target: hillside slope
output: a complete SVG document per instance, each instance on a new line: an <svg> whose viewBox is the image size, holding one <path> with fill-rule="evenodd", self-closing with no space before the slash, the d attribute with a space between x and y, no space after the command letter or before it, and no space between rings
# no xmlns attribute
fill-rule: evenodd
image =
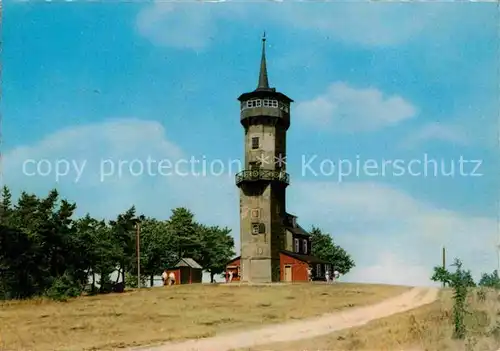
<svg viewBox="0 0 500 351"><path fill-rule="evenodd" d="M36 300L0 303L0 342L5 350L60 350L111 349L119 347L144 345L169 341L212 336L218 333L257 327L267 324L318 316L324 313L346 310L375 303L408 290L408 287L356 284L308 284L261 286L217 285L201 284L136 290L120 294L78 298L65 303L60 303L44 300Z"/></svg>

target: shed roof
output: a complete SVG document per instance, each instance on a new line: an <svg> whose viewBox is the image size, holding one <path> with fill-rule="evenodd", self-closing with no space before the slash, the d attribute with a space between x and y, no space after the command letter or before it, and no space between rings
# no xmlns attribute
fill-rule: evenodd
<svg viewBox="0 0 500 351"><path fill-rule="evenodd" d="M231 260L226 263L226 265L227 265L234 262L235 261L241 258L241 256L238 256L231 259Z"/></svg>
<svg viewBox="0 0 500 351"><path fill-rule="evenodd" d="M172 268L183 267L189 267L197 269L202 269L202 267L195 261L191 258L183 258Z"/></svg>

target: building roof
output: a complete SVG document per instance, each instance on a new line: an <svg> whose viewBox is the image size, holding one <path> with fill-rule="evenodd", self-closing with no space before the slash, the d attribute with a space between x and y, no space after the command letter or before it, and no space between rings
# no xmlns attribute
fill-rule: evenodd
<svg viewBox="0 0 500 351"><path fill-rule="evenodd" d="M260 89L266 90L270 88L268 80L265 52L265 43L266 39L265 36L265 32L262 41L262 53L260 70L259 77L258 85L257 90L262 90Z"/></svg>
<svg viewBox="0 0 500 351"><path fill-rule="evenodd" d="M304 228L297 224L296 227L289 226L285 226L285 228L294 234L298 235L309 236L310 236L310 232L309 234Z"/></svg>
<svg viewBox="0 0 500 351"><path fill-rule="evenodd" d="M298 224L296 220L298 217L294 215L287 212L285 214L285 228L294 234L298 235L309 236L311 235L302 227ZM295 219L295 226L292 225L290 219Z"/></svg>
<svg viewBox="0 0 500 351"><path fill-rule="evenodd" d="M326 261L310 255L299 254L297 253L285 250L282 250L281 253L307 263L313 264L316 263L324 263L328 264L331 262Z"/></svg>
<svg viewBox="0 0 500 351"><path fill-rule="evenodd" d="M256 90L254 91L241 94L238 98L239 101L245 101L254 98L269 98L269 97L278 99L279 100L286 102L293 102L293 100L284 94L280 92L277 92L275 88L271 88L268 90L262 90L264 89Z"/></svg>
<svg viewBox="0 0 500 351"><path fill-rule="evenodd" d="M231 260L226 263L227 266L228 264L233 262L241 258L241 256L238 256L231 259Z"/></svg>
<svg viewBox="0 0 500 351"><path fill-rule="evenodd" d="M189 267L197 269L202 269L202 267L195 261L191 258L183 258L172 268L183 267Z"/></svg>

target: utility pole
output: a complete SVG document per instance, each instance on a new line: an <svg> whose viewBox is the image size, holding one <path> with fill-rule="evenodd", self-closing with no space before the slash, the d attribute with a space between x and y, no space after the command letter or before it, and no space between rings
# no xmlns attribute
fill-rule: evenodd
<svg viewBox="0 0 500 351"><path fill-rule="evenodd" d="M443 269L446 270L446 250L444 246L443 245L442 252L442 261ZM447 286L446 285L443 281L443 287Z"/></svg>
<svg viewBox="0 0 500 351"><path fill-rule="evenodd" d="M140 223L139 219L136 223L136 242L137 262L137 287L140 288L141 288L141 281L140 262Z"/></svg>

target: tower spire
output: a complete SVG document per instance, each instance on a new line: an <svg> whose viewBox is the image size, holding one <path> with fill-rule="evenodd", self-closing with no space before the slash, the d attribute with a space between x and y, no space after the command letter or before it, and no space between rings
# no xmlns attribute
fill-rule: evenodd
<svg viewBox="0 0 500 351"><path fill-rule="evenodd" d="M262 54L260 67L259 80L257 89L269 89L269 85L268 78L266 62L265 51L265 45L266 39L265 32L264 32L262 40Z"/></svg>

